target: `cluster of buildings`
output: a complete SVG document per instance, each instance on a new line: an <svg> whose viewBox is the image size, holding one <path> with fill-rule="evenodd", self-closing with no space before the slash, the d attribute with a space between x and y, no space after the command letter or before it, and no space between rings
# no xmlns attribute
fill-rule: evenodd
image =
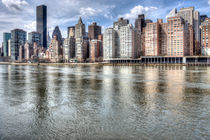
<svg viewBox="0 0 210 140"><path fill-rule="evenodd" d="M210 19L205 15L201 16L199 12L194 9L194 7L182 8L178 11L175 7L167 16L167 20L164 24L163 19L159 19L155 22L149 19L145 19L145 15L139 15L135 21L135 25L130 24L128 19L119 18L118 20L113 23L113 27L105 29L103 35L101 27L94 22L88 26L88 34L86 31L86 27L81 18L79 18L78 23L74 26L67 27L67 38L62 38L62 35L58 26L55 27L51 38L47 32L47 7L43 5L37 7L37 31L32 32L27 34L24 30L19 29L15 29L8 33L3 33L3 46L2 52L3 56L9 60L22 62L35 60L47 62L97 62L108 61L118 59L138 59L142 57L174 57L172 58L190 56L210 56L210 44L208 38L210 35Z"/></svg>

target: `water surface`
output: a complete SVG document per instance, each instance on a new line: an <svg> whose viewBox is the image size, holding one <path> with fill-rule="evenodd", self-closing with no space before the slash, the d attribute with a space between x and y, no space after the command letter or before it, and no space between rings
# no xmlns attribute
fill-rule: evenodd
<svg viewBox="0 0 210 140"><path fill-rule="evenodd" d="M210 67L160 66L136 66L132 67L124 66L56 66L22 66L0 65L0 139L92 139L162 139L210 139Z"/></svg>

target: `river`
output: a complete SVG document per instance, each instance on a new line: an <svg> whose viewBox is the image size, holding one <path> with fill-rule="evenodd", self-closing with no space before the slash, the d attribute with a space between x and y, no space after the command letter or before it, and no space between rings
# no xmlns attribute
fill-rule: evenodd
<svg viewBox="0 0 210 140"><path fill-rule="evenodd" d="M9 139L71 139L161 139L210 139L210 67L165 66L26 66L0 65L0 140Z"/></svg>

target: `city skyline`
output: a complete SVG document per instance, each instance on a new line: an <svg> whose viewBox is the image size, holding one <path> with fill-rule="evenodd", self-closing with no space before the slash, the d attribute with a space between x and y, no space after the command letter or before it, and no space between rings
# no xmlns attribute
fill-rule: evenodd
<svg viewBox="0 0 210 140"><path fill-rule="evenodd" d="M158 18L162 18L165 23L166 19L166 15L174 8L179 9L183 7L195 6L196 10L200 11L201 15L205 14L209 15L210 10L208 10L210 6L210 2L207 0L203 0L196 2L192 0L188 1L183 1L178 0L171 2L165 0L155 1L149 1L149 2L133 0L128 2L125 1L120 3L118 1L106 1L102 0L95 2L91 0L85 1L70 1L66 0L61 3L57 1L50 2L46 1L42 1L18 0L2 0L0 3L1 22L0 23L0 40L2 43L3 37L3 32L9 32L15 28L19 28L23 29L28 32L35 31L36 29L36 6L38 5L45 4L48 8L48 30L51 35L53 30L56 25L60 27L62 34L65 38L67 35L66 28L77 23L78 18L81 16L83 19L83 21L86 25L86 29L92 22L96 22L102 26L102 32L106 28L112 26L112 24L117 18L122 17L129 19L133 25L134 20L138 14L145 14L146 18L151 18L154 22Z"/></svg>

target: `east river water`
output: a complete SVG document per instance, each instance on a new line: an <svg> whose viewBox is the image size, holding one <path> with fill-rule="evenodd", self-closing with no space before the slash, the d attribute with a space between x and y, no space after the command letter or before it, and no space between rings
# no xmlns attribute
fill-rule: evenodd
<svg viewBox="0 0 210 140"><path fill-rule="evenodd" d="M196 139L210 139L210 67L163 66L64 66L26 66L0 65L0 140L9 139L18 139L22 140L27 139L41 140L52 139L125 139L131 140L134 139L161 139L159 140L170 139L187 139L191 140Z"/></svg>

